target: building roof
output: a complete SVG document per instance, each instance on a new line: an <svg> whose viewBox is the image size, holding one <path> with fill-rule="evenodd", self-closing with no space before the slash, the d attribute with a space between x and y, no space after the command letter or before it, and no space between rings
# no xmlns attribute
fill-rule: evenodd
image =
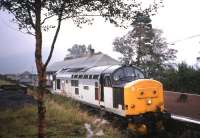
<svg viewBox="0 0 200 138"><path fill-rule="evenodd" d="M33 75L28 71L24 71L24 72L19 75Z"/></svg>
<svg viewBox="0 0 200 138"><path fill-rule="evenodd" d="M64 61L56 62L47 67L47 72L56 72L61 69L64 68L69 69L78 68L87 69L98 66L115 65L119 65L120 63L120 62L114 59L107 55L100 53L98 54L96 54L89 56L82 57L73 59L69 59Z"/></svg>

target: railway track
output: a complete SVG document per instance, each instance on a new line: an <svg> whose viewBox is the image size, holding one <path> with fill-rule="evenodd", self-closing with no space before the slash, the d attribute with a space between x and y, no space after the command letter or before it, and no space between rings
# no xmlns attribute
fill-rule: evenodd
<svg viewBox="0 0 200 138"><path fill-rule="evenodd" d="M95 115L106 120L111 123L112 126L115 127L119 128L120 131L122 131L122 133L127 133L127 138L133 138L137 137L146 138L200 138L200 121L194 119L176 115L172 114L171 117L171 119L167 120L164 121L165 130L161 132L154 134L153 134L146 136L140 136L133 134L129 133L127 130L127 122L124 121L124 119L118 116L105 112L100 111L88 106L83 105L81 105L81 107L83 106L83 110L88 112L89 114L94 115Z"/></svg>
<svg viewBox="0 0 200 138"><path fill-rule="evenodd" d="M178 115L176 115L172 114L171 117L172 119L181 121L187 123L195 124L196 125L200 125L200 120L191 118L190 117L186 117Z"/></svg>
<svg viewBox="0 0 200 138"><path fill-rule="evenodd" d="M171 115L171 119L167 120L164 121L165 130L159 133L153 134L146 136L140 136L133 134L129 133L127 130L127 122L121 117L114 114L112 114L103 110L94 108L88 105L83 104L77 101L73 101L80 104L80 108L84 111L93 116L97 116L99 118L107 120L114 128L118 128L122 133L126 133L127 138L133 138L137 137L146 138L200 138L200 121L198 120L186 117L173 114Z"/></svg>
<svg viewBox="0 0 200 138"><path fill-rule="evenodd" d="M197 120L195 120L191 118L184 117L182 116L172 115L172 118L165 123L167 138L200 138L200 128L199 121Z"/></svg>

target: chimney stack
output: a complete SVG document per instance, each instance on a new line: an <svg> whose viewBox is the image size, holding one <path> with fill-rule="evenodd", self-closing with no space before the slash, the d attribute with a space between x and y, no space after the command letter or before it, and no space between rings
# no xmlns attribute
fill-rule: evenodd
<svg viewBox="0 0 200 138"><path fill-rule="evenodd" d="M90 44L88 47L88 54L89 56L93 56L95 52L95 51Z"/></svg>

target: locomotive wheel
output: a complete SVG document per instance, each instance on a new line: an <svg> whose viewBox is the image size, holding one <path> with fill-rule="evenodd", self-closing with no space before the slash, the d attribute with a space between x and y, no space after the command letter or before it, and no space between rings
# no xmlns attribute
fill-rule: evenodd
<svg viewBox="0 0 200 138"><path fill-rule="evenodd" d="M161 132L165 130L164 126L162 121L158 121L156 124L156 126L157 132Z"/></svg>
<svg viewBox="0 0 200 138"><path fill-rule="evenodd" d="M148 129L146 125L144 124L138 123L140 124L128 123L128 128L133 134L146 135L147 135L148 131Z"/></svg>

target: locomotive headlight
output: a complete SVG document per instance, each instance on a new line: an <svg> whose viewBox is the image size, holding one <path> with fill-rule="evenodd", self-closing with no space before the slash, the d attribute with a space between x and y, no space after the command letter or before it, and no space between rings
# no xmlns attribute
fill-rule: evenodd
<svg viewBox="0 0 200 138"><path fill-rule="evenodd" d="M147 99L146 103L147 101L147 105L151 105L152 104L152 100L151 99Z"/></svg>
<svg viewBox="0 0 200 138"><path fill-rule="evenodd" d="M134 86L132 86L131 89L132 92L135 92L136 90Z"/></svg>

